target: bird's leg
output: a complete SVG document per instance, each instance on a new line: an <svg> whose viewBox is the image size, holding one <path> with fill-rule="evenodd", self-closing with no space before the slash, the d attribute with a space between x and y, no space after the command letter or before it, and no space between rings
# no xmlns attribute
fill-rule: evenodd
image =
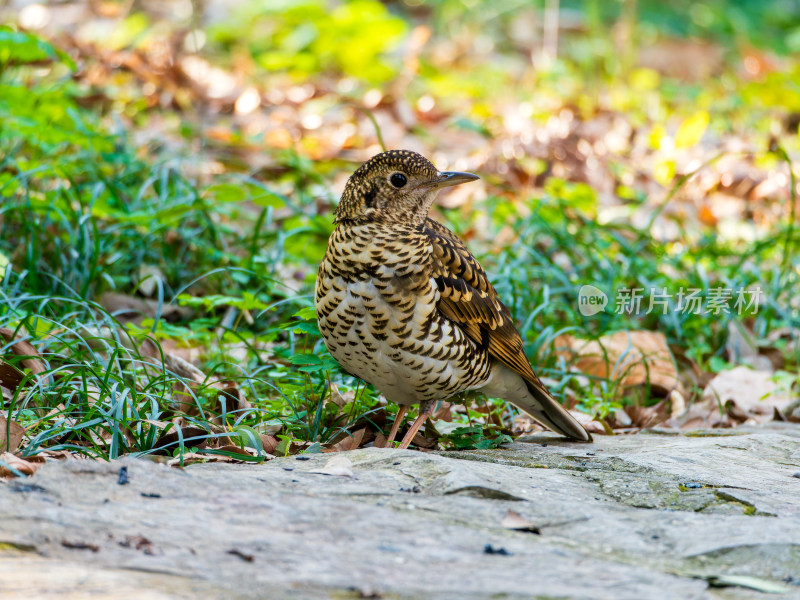
<svg viewBox="0 0 800 600"><path fill-rule="evenodd" d="M401 449L407 449L415 435L427 419L427 418L431 416L436 403L434 402L424 402L420 404L419 415L405 435L399 447Z"/></svg>
<svg viewBox="0 0 800 600"><path fill-rule="evenodd" d="M408 405L400 405L395 419L393 423L391 428L390 433L384 445L391 445L395 437L405 415L408 409Z"/></svg>

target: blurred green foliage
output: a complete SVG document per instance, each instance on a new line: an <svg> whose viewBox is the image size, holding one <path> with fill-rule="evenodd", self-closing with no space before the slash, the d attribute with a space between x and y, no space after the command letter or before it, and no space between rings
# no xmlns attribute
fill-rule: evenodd
<svg viewBox="0 0 800 600"><path fill-rule="evenodd" d="M209 28L210 38L222 46L227 54L246 49L260 66L269 71L285 72L299 79L326 69L336 69L345 74L373 83L385 82L396 73L397 63L392 64L388 53L397 47L408 28L405 21L389 13L385 6L376 0L354 0L331 7L325 0L261 0L242 4L226 22Z"/></svg>
<svg viewBox="0 0 800 600"><path fill-rule="evenodd" d="M676 0L665 2L654 0L561 0L558 6L566 23L578 23L591 30L609 30L622 19L629 18L635 23L637 35L651 40L657 35L714 40L733 46L749 44L784 54L800 51L800 3L796 0L706 0L702 1ZM427 8L433 11L439 27L454 28L473 23L491 27L498 21L508 23L516 18L520 11L530 10L539 13L545 9L546 0L403 0L392 4L402 4L415 11Z"/></svg>

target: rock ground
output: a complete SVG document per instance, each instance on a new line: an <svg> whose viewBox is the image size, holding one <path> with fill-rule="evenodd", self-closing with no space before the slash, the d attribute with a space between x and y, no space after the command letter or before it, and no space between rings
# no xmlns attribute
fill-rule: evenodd
<svg viewBox="0 0 800 600"><path fill-rule="evenodd" d="M384 449L363 449L339 455L315 455L281 458L262 465L196 464L179 471L147 460L124 459L110 463L71 461L49 463L32 478L0 483L0 598L221 598L305 598L475 599L479 598L688 599L800 598L800 427L777 424L767 428L696 432L681 436L652 432L634 436L600 437L591 445L571 443L549 435L533 436L502 449L438 454ZM538 532L507 529L509 509L521 517L516 520ZM129 484L117 483L121 466L127 466Z"/></svg>

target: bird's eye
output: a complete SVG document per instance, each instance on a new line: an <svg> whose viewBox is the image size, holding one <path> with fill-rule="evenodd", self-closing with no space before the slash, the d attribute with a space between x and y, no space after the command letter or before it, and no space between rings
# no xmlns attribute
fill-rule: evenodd
<svg viewBox="0 0 800 600"><path fill-rule="evenodd" d="M390 182L393 186L397 188L401 188L405 186L407 182L407 178L404 174L400 173L393 173L390 178Z"/></svg>

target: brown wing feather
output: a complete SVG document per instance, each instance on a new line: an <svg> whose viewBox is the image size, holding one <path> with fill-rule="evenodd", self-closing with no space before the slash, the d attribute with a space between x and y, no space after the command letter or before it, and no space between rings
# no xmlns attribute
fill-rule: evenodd
<svg viewBox="0 0 800 600"><path fill-rule="evenodd" d="M501 301L482 267L460 239L445 227L431 219L427 219L423 228L433 248L433 277L441 294L437 307L442 314L458 325L474 342L488 351L490 355L524 378L530 393L541 405L541 410L525 409L550 428L575 439L591 441L591 436L553 397L535 374L524 352L523 341L514 324L509 310Z"/></svg>
<svg viewBox="0 0 800 600"><path fill-rule="evenodd" d="M500 300L485 271L461 240L446 228L431 218L425 222L425 230L433 247L434 267L433 276L437 283L440 293L439 310L449 318L460 325L476 344L485 346L493 357L501 361L527 380L539 383L524 352L523 342L514 324L509 310Z"/></svg>

